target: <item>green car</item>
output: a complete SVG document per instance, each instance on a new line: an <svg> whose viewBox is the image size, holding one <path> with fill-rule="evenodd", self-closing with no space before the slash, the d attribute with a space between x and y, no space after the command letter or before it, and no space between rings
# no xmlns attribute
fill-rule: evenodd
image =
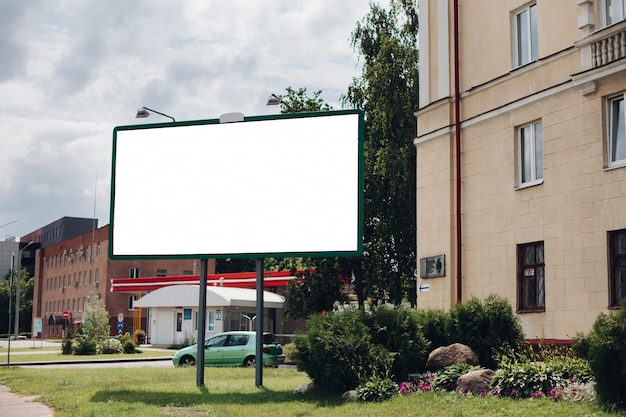
<svg viewBox="0 0 626 417"><path fill-rule="evenodd" d="M233 366L256 367L256 332L250 331L231 331L217 334L213 336L205 341L204 360L205 366ZM284 362L285 358L281 344L277 343L273 334L266 331L263 335L263 366L276 367ZM191 366L196 364L197 345L191 345L176 352L172 359L175 366Z"/></svg>

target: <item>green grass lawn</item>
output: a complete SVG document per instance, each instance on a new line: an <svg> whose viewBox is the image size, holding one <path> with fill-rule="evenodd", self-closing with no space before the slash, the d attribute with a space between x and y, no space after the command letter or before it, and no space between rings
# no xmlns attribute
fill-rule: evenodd
<svg viewBox="0 0 626 417"><path fill-rule="evenodd" d="M51 370L14 367L0 369L0 384L9 386L13 392L28 396L39 395L38 400L53 408L56 417L183 416L246 416L264 417L353 416L360 417L423 416L478 417L513 416L554 417L619 416L589 404L577 404L543 398L537 399L514 400L505 398L468 396L451 393L418 393L397 397L382 403L346 402L339 395L316 391L303 394L293 394L293 390L301 384L309 382L309 377L293 368L264 369L262 388L255 387L255 370L244 368L206 368L204 387L196 386L196 368L159 368L57 369Z"/></svg>
<svg viewBox="0 0 626 417"><path fill-rule="evenodd" d="M10 364L26 362L66 361L81 361L121 359L129 359L163 357L171 357L176 351L152 350L145 349L135 354L111 354L89 355L62 355L61 348L51 348L45 347L43 348L25 348L11 349L10 360ZM0 366L7 363L8 352L5 347L0 350Z"/></svg>

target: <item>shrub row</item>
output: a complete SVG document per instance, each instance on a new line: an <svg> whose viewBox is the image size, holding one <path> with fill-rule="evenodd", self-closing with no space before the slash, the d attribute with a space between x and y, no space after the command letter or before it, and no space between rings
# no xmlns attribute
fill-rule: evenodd
<svg viewBox="0 0 626 417"><path fill-rule="evenodd" d="M307 332L298 334L294 339L300 369L306 372L316 385L327 390L340 392L354 388L374 378L382 380L388 377L395 382L405 381L408 375L423 371L429 351L437 347L457 342L471 346L484 367L496 366L495 352L505 346L520 348L523 340L521 327L508 302L493 294L483 302L474 298L463 304L458 304L449 312L437 310L413 310L401 307L378 306L364 310L349 308L334 311L324 316L314 315L307 320Z"/></svg>
<svg viewBox="0 0 626 417"><path fill-rule="evenodd" d="M613 314L600 314L596 320L589 334L585 335L580 332L575 338L573 348L576 354L588 360L596 382L596 389L599 401L604 405L626 409L626 386L623 382L626 377L626 304L623 303L620 309Z"/></svg>

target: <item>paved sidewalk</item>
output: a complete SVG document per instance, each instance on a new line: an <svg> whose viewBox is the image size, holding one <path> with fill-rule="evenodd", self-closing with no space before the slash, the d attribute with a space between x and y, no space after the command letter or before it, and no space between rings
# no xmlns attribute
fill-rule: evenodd
<svg viewBox="0 0 626 417"><path fill-rule="evenodd" d="M0 385L0 416L5 417L54 417L54 414L52 410L42 403L33 400L37 397L24 397L10 392L10 387Z"/></svg>

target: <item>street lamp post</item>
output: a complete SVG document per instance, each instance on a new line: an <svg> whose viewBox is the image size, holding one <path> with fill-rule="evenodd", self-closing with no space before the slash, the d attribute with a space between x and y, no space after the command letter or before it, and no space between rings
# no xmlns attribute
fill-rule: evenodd
<svg viewBox="0 0 626 417"><path fill-rule="evenodd" d="M152 112L168 118L172 119L172 122L176 122L175 121L174 117L168 115L152 109L148 108L144 106L144 107L141 108L137 110L137 113L135 118L145 118L149 117L151 111Z"/></svg>
<svg viewBox="0 0 626 417"><path fill-rule="evenodd" d="M283 105L291 112L296 112L296 110L290 105L281 97L275 94L271 94L268 98L266 105Z"/></svg>
<svg viewBox="0 0 626 417"><path fill-rule="evenodd" d="M11 339L11 332L12 312L12 308L11 304L12 298L12 286L13 282L14 262L14 252L12 252L11 260L10 277L9 299L8 308L8 342L7 363L7 367L10 367L10 361Z"/></svg>

